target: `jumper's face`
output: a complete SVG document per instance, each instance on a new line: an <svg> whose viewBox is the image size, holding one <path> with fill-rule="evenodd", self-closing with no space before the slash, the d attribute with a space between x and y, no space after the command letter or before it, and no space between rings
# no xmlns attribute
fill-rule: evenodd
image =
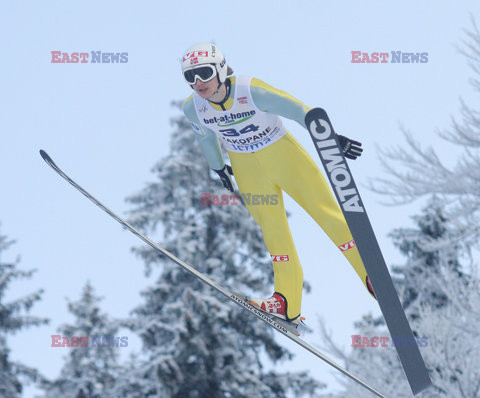
<svg viewBox="0 0 480 398"><path fill-rule="evenodd" d="M217 76L216 76L208 82L204 82L197 78L195 82L196 83L190 86L195 90L196 93L202 97L202 98L207 99L213 95L216 91L217 90L219 81Z"/></svg>

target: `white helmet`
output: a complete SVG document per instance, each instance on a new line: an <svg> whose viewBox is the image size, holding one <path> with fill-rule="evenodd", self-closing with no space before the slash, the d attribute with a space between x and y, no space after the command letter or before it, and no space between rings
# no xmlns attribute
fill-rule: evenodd
<svg viewBox="0 0 480 398"><path fill-rule="evenodd" d="M194 84L197 78L205 82L210 80L218 75L220 85L225 82L228 72L232 71L227 66L225 58L223 54L217 46L211 43L200 43L188 49L182 59L182 71L185 79L189 85Z"/></svg>

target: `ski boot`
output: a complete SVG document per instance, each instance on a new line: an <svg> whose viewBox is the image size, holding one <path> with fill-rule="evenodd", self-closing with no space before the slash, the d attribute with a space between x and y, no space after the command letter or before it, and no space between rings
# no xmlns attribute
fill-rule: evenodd
<svg viewBox="0 0 480 398"><path fill-rule="evenodd" d="M270 298L266 299L256 298L250 299L249 303L264 312L271 316L279 319L283 321L287 325L296 329L298 329L300 325L304 325L305 318L299 315L299 316L292 320L287 320L286 314L286 310L287 304L286 300L282 295L278 293L274 293Z"/></svg>

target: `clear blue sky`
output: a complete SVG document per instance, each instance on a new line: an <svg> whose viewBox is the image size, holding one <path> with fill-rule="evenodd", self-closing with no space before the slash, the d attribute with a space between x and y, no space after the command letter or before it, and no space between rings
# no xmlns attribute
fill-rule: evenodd
<svg viewBox="0 0 480 398"><path fill-rule="evenodd" d="M1 64L0 118L1 124L0 159L0 212L1 232L18 241L2 260L12 260L20 253L22 269L38 268L33 279L12 284L8 297L14 298L44 287L43 300L34 307L33 314L51 318L50 326L24 331L9 339L13 358L35 367L51 378L57 375L66 351L50 347L50 337L61 323L73 320L66 311L66 297L77 299L87 279L105 299L102 309L114 317L123 317L140 302L139 291L152 282L143 276L143 265L129 250L140 243L54 174L37 154L40 148L46 149L63 169L114 210L125 216L128 207L124 200L151 180L150 167L167 153L170 133L169 117L176 114L169 101L187 98L191 91L181 77L179 59L186 48L197 41L214 40L226 55L228 62L238 74L254 75L294 95L308 105L325 107L338 132L364 142L364 156L350 165L359 186L382 174L375 146L386 147L404 143L399 123L410 129L424 146L432 145L448 159L448 145L437 141L435 130L449 127L451 115L458 115L459 96L474 102L466 60L455 48L465 37L463 29L471 27L470 14L479 15L480 3L476 0L455 2L409 1L393 4L378 1L358 2L268 1L223 2L93 2L3 2L0 18ZM305 296L303 311L314 328L321 315L339 343L348 348L354 322L367 312L380 313L374 301L369 298L351 268L304 211L289 200L290 223L307 279L313 287L313 294ZM409 218L420 204L393 209L379 204L380 198L363 188L362 195L388 264L403 262L386 235L394 228L411 225ZM51 64L51 50L66 52L128 52L128 64ZM428 64L351 64L351 51L371 52L428 52ZM309 355L300 354L288 365L292 369L311 369L315 376L335 385L330 368ZM316 160L316 155L307 132L291 121L286 124ZM127 352L140 350L139 342L132 339ZM321 343L316 333L306 338L317 346ZM300 350L285 339L285 343L294 353ZM28 388L24 396L31 397L34 389Z"/></svg>

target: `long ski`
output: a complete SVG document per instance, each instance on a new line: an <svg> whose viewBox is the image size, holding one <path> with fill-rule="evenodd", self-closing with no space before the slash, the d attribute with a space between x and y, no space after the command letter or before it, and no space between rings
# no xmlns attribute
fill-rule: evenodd
<svg viewBox="0 0 480 398"><path fill-rule="evenodd" d="M357 188L347 163L340 148L332 125L326 112L321 108L314 108L309 111L304 119L324 168L346 220L367 272L386 323L393 340L404 371L414 395L427 388L432 384L428 372L397 294L387 267Z"/></svg>
<svg viewBox="0 0 480 398"><path fill-rule="evenodd" d="M145 236L94 197L87 191L79 185L58 167L51 158L44 150L40 150L40 155L52 169L73 186L96 205L148 245L157 251L164 255L211 287L219 292L266 323L271 327L302 347L363 387L379 397L385 396L323 354L303 340L298 337L298 333L293 329L280 320L277 320L250 305L245 296L229 290L223 287L187 263L183 261Z"/></svg>

